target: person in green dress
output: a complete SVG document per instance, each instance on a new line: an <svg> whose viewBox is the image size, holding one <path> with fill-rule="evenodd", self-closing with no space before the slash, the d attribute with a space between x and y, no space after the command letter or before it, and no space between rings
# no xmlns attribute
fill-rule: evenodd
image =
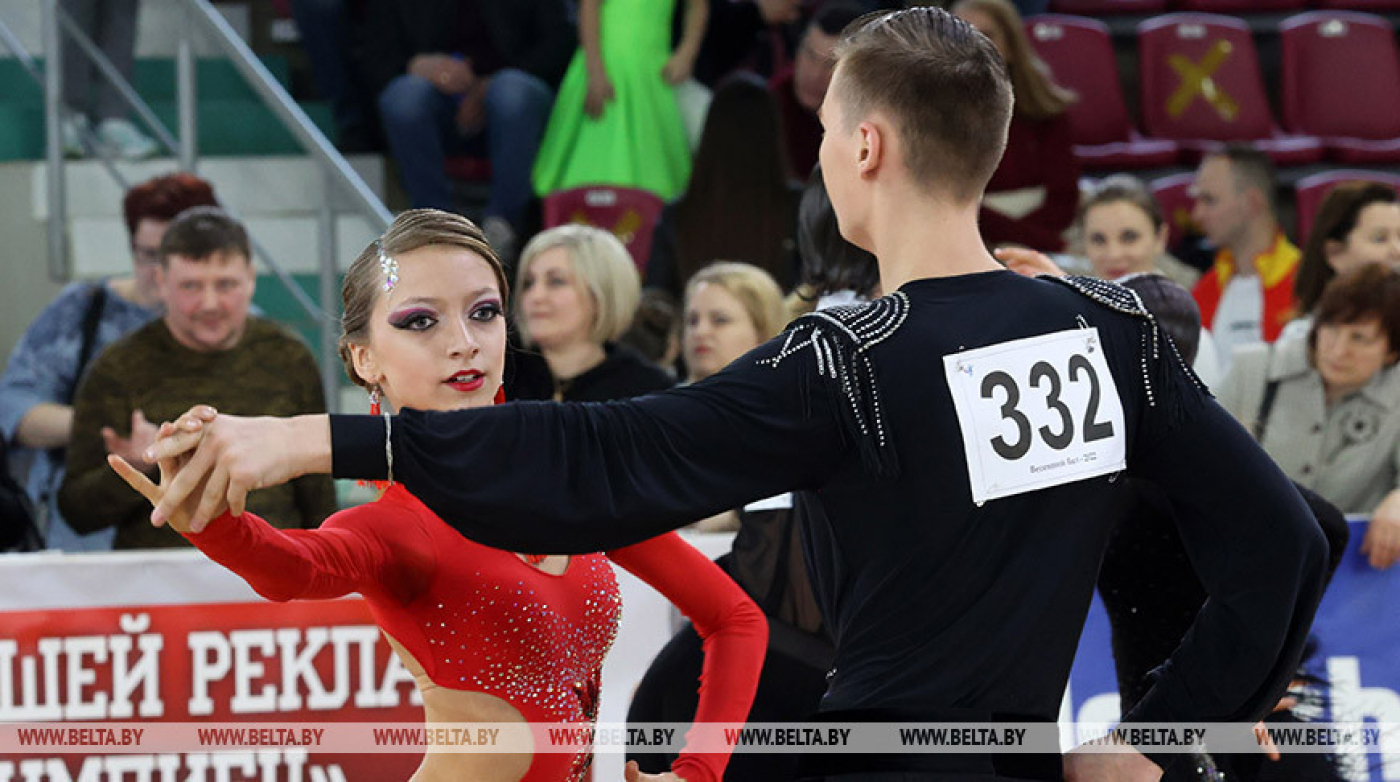
<svg viewBox="0 0 1400 782"><path fill-rule="evenodd" d="M585 185L611 185L643 189L669 201L683 191L690 172L690 150L674 87L689 79L706 29L708 11L706 0L686 0L683 33L674 51L671 47L672 18L676 0L581 0L579 8L580 45L562 82L533 171L534 189L540 196Z"/></svg>

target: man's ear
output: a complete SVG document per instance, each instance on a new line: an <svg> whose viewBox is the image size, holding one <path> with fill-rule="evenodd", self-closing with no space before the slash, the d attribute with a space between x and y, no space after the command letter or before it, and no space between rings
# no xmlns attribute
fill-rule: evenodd
<svg viewBox="0 0 1400 782"><path fill-rule="evenodd" d="M859 124L857 131L859 135L858 158L859 171L863 177L873 176L881 167L886 149L886 138L887 132L881 123L867 120Z"/></svg>

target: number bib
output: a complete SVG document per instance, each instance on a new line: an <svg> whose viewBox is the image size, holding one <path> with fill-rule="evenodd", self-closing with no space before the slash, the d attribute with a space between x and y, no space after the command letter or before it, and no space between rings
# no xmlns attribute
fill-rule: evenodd
<svg viewBox="0 0 1400 782"><path fill-rule="evenodd" d="M1121 471L1126 467L1126 429L1121 401L1096 328L1068 330L944 356L945 369L964 443L973 500L978 503Z"/></svg>

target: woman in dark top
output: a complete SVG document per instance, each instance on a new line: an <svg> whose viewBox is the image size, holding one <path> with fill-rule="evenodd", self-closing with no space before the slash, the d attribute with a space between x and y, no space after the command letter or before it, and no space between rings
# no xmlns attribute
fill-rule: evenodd
<svg viewBox="0 0 1400 782"><path fill-rule="evenodd" d="M559 401L605 401L636 396L671 387L673 379L631 347L616 342L632 322L639 301L640 283L636 269L624 245L608 231L581 225L568 225L546 230L530 241L523 250L517 274L517 321L526 350L516 355L515 374L506 395L511 399L553 399Z"/></svg>
<svg viewBox="0 0 1400 782"><path fill-rule="evenodd" d="M951 10L987 36L1001 53L1010 73L1015 101L1005 154L987 187L979 219L982 235L988 245L1017 244L1044 251L1060 251L1064 246L1062 235L1073 221L1078 200L1079 169L1074 154L1067 107L1076 97L1055 83L1045 63L1035 53L1027 37L1021 17L1009 0L958 0Z"/></svg>
<svg viewBox="0 0 1400 782"><path fill-rule="evenodd" d="M732 550L716 561L760 606L768 619L770 641L757 696L748 719L756 724L806 720L817 711L834 651L824 627L810 583L801 546L801 519L789 493L724 512L695 526L707 529L736 529ZM700 382L778 334L787 320L781 295L772 277L748 263L723 262L710 265L693 276L686 289L683 344L690 382ZM700 635L687 623L657 655L638 686L628 713L628 722L637 725L683 721L695 713L703 655ZM800 757L792 753L737 753L725 774L725 780L776 782L795 778ZM676 759L673 753L629 752L644 771L665 769Z"/></svg>
<svg viewBox="0 0 1400 782"><path fill-rule="evenodd" d="M695 157L690 182L684 195L664 211L654 235L652 251L646 270L646 287L664 289L678 302L691 275L717 260L743 260L768 271L785 291L793 285L796 265L793 235L798 197L789 185L776 103L763 81L750 74L737 74L728 78L716 89Z"/></svg>

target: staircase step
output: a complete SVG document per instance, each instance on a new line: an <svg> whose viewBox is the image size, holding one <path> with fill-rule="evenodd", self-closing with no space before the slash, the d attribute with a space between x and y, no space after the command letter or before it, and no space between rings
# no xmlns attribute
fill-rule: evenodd
<svg viewBox="0 0 1400 782"><path fill-rule="evenodd" d="M297 153L302 149L292 135L271 112L258 102L241 100L201 100L197 108L198 144L200 155L272 155ZM38 160L44 156L44 115L42 105L16 105L0 101L0 160ZM321 102L299 104L314 124L334 141L334 123L329 105ZM152 110L168 130L175 134L178 126L175 102L162 101L152 104Z"/></svg>
<svg viewBox="0 0 1400 782"><path fill-rule="evenodd" d="M328 196L337 212L353 212L356 205L337 188L328 192L322 170L307 156L260 156L256 157L200 157L197 172L214 184L216 193L222 203L244 218L293 215L315 216ZM99 160L69 161L64 167L69 218L103 218L120 228L122 193ZM386 177L383 158L377 155L355 155L347 159L350 165L380 198L384 198ZM128 182L135 183L170 172L179 166L172 158L159 158L146 161L118 163L118 169ZM39 220L47 219L47 181L43 163L30 163L30 174L33 216Z"/></svg>
<svg viewBox="0 0 1400 782"><path fill-rule="evenodd" d="M200 58L196 65L196 85L201 100L236 100L257 101L256 94L231 61L225 58ZM135 61L133 83L139 95L149 103L160 101L173 101L177 98L176 64L173 58L149 58ZM0 104L16 103L43 106L43 91L15 59L0 59ZM284 55L268 55L259 58L282 87L290 90L290 64ZM43 58L36 61L43 68Z"/></svg>

